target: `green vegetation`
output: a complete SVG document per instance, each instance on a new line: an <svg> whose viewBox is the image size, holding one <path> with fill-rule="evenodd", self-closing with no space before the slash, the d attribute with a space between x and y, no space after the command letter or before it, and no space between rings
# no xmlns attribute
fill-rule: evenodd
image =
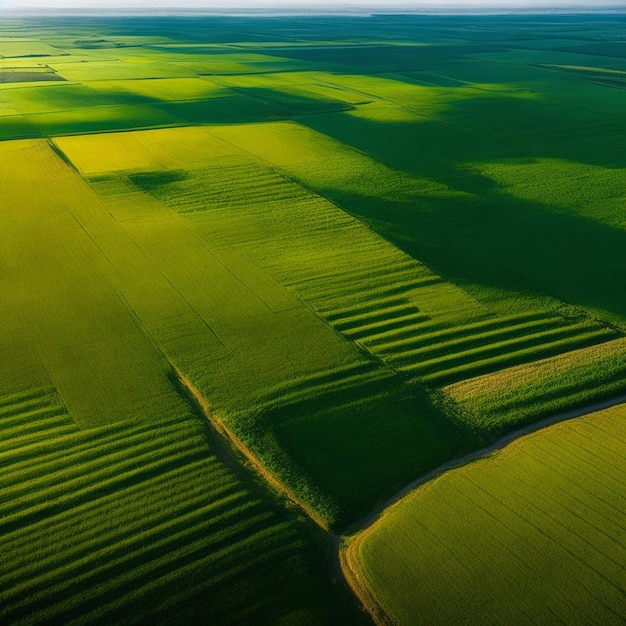
<svg viewBox="0 0 626 626"><path fill-rule="evenodd" d="M624 472L626 468L626 410L619 406L531 434L489 457L451 471L426 484L386 512L384 516L350 543L343 561L354 571L353 582L370 602L376 602L395 624L414 624L416 615L425 623L505 623L548 622L621 624L626 619L624 566L626 531Z"/></svg>
<svg viewBox="0 0 626 626"><path fill-rule="evenodd" d="M106 624L132 614L140 622L185 618L226 622L330 622L356 619L328 587L328 543L259 486L261 480L287 496L324 529L345 530L425 473L475 451L519 427L626 393L624 362L624 130L623 16L430 17L403 16L280 18L183 17L3 19L0 27L0 354L0 427L7 429L0 447L16 464L0 487L7 490L6 529L12 540L2 622L98 620ZM205 438L216 429L229 438L239 457ZM139 477L131 484L116 482L118 465ZM588 451L608 443L590 430ZM104 533L109 512L118 510L119 524ZM259 475L226 470L244 462ZM469 504L463 514L471 522L480 511ZM232 509L221 488L243 504ZM559 590L564 603L577 587Z"/></svg>
<svg viewBox="0 0 626 626"><path fill-rule="evenodd" d="M54 388L42 388L0 399L1 434L0 529L3 540L3 558L0 567L0 619L6 624L60 623L144 623L148 619L165 624L216 622L297 623L325 624L335 618L351 622L351 617L324 578L324 571L305 526L235 474L214 455L198 418L188 415L141 423L124 422L82 431L70 417Z"/></svg>
<svg viewBox="0 0 626 626"><path fill-rule="evenodd" d="M116 135L58 138L55 144L80 172L93 175L92 186L100 194L101 211L114 220L91 213L80 223L99 240L103 227L110 231L103 251L121 267L142 263L142 276L162 275L185 303L210 329L208 350L179 329L150 331L169 358L202 393L217 416L264 462L264 466L327 524L343 524L421 472L480 444L480 440L465 428L444 418L423 390L409 385L394 371L336 333L331 325L340 324L316 305L317 316L305 303L321 303L320 295L331 286L345 306L364 297L355 290L354 274L371 274L368 300L389 304L379 264L384 261L406 275L406 288L397 287L395 296L414 308L409 298L426 284L443 281L325 200L293 183L227 140L237 126L202 129L174 129ZM130 288L126 278L111 276L146 328L164 300ZM453 285L443 284L429 299L435 312L443 300L453 300L458 307L481 308ZM119 236L125 235L144 252L141 260L135 251L121 257ZM398 457L390 465L380 453L395 448ZM183 157L188 164L187 171L161 169L179 164ZM284 126L254 127L271 134ZM381 458L381 462L363 466L364 458ZM310 155L322 155L317 145L311 144ZM356 241L359 253L349 251Z"/></svg>
<svg viewBox="0 0 626 626"><path fill-rule="evenodd" d="M51 81L64 81L64 79L57 74L52 69L45 66L38 66L34 67L3 67L0 73L0 83L9 83L32 82L42 81L46 82Z"/></svg>
<svg viewBox="0 0 626 626"><path fill-rule="evenodd" d="M577 406L589 406L602 399L626 395L626 340L620 340L571 352L531 364L510 368L501 372L465 381L446 387L443 391L453 402L460 419L476 428L492 430L496 435L513 425L519 426L546 416L555 415Z"/></svg>

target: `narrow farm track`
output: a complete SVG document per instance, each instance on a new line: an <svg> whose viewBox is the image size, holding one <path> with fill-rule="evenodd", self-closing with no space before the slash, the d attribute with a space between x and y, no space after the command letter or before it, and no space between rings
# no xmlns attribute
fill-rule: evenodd
<svg viewBox="0 0 626 626"><path fill-rule="evenodd" d="M203 396L187 378L179 370L175 368L180 386L184 391L185 395L193 404L195 410L203 416L205 423L210 426L210 437L212 441L217 440L223 459L229 466L234 468L237 463L236 451L244 457L251 465L254 470L274 492L278 491L301 510L307 517L323 530L329 532L328 527L318 515L292 492L285 487L281 482L265 469L255 456L246 446L211 410Z"/></svg>
<svg viewBox="0 0 626 626"><path fill-rule="evenodd" d="M562 422L626 403L626 394L603 401L562 412L506 434L489 446L459 457L432 470L414 480L362 518L356 521L344 530L342 534L335 533L308 507L302 502L279 481L264 469L251 451L218 419L212 413L206 401L195 387L180 372L176 371L179 392L186 397L198 414L204 418L208 437L223 462L234 470L249 484L255 483L258 489L260 480L275 493L279 492L298 508L315 527L322 530L333 546L332 575L354 598L373 623L385 626L391 623L375 597L366 592L366 586L359 582L359 573L347 557L344 545L345 537L363 532L376 522L387 509L403 499L419 486L451 469L460 467L502 449L523 436ZM245 465L246 460L251 467Z"/></svg>
<svg viewBox="0 0 626 626"><path fill-rule="evenodd" d="M332 557L330 566L331 576L345 588L348 597L354 598L362 615L364 623L377 623L376 619L370 615L362 598L355 591L344 571L340 559L342 535L332 532L328 527L306 504L301 501L280 482L268 473L255 457L235 435L211 412L207 402L190 381L178 370L174 368L176 376L175 384L179 391L189 402L193 411L200 417L205 425L205 432L218 458L231 469L250 487L258 489L260 485L273 493L279 493L296 506L299 510L317 531L322 531L332 545ZM250 463L250 467L244 463Z"/></svg>
<svg viewBox="0 0 626 626"><path fill-rule="evenodd" d="M514 441L525 435L533 433L553 425L626 403L626 394L599 402L559 413L515 430L503 436L490 445L447 462L419 477L404 487L394 495L390 497L365 516L355 522L345 529L344 535L352 535L364 531L374 523L384 511L401 500L419 486L451 469L460 467L504 448Z"/></svg>

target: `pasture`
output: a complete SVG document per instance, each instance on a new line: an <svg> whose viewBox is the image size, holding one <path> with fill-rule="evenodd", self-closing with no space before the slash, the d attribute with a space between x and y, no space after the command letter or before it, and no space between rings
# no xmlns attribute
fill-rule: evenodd
<svg viewBox="0 0 626 626"><path fill-rule="evenodd" d="M623 16L483 16L145 17L8 18L0 23L0 412L7 467L5 520L10 558L1 574L2 622L64 621L166 620L177 613L221 623L331 623L333 611L346 623L362 620L331 582L330 541L311 528L345 532L411 482L528 424L626 394L624 359L626 301L623 296L625 157ZM384 582L397 574L386 552L378 572L370 560L383 549L372 530L348 547L354 574L391 615L409 624L418 611L453 621L469 598L475 619L505 619L508 575L520 561L528 600L510 610L521 619L535 612L567 621L584 603L614 619L617 572L624 558L608 554L621 528L596 501L574 462L573 445L580 446L595 487L610 501L623 495L608 463L617 467L622 413L615 408L571 444L578 424L538 433L518 444L530 478L552 469L562 448L550 493L586 502L580 518L597 522L585 548L553 521L560 516L506 465L518 447L443 476L382 518L383 538L418 520L421 528L445 518L451 498L463 497L463 516L449 530L453 541L479 529L487 512L500 537L491 575L500 599L491 605L467 586L482 575L479 542L462 546L460 575L433 538L401 549L408 576L427 576L430 592ZM530 519L553 559L566 559L573 580L537 563ZM484 472L492 491L486 495L454 482L465 472ZM399 515L432 492L432 513ZM547 579L545 593L558 588L553 608L531 582L534 575ZM422 568L430 558L446 561L436 577ZM537 496L524 520L511 509Z"/></svg>

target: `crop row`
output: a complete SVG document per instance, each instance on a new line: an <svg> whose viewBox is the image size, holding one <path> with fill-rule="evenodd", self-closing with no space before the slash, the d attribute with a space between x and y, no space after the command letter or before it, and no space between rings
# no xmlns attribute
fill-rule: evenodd
<svg viewBox="0 0 626 626"><path fill-rule="evenodd" d="M154 476L143 482L67 509L56 515L44 518L5 535L8 552L1 580L8 584L27 579L32 575L45 572L62 563L71 562L95 550L109 546L121 539L140 534L147 524L154 526L159 519L167 520L197 508L210 493L212 503L229 502L245 493L238 483L228 479L228 474L222 470L213 458L188 464ZM66 547L62 554L58 554L56 546L45 539L58 535L68 536ZM98 511L107 511L106 526L91 524L88 520L92 518L105 521ZM24 550L26 546L36 547L31 558L25 558ZM122 508L118 502L123 501L131 504Z"/></svg>
<svg viewBox="0 0 626 626"><path fill-rule="evenodd" d="M12 466L17 465L24 470L34 466L86 450L91 448L94 434L103 446L108 446L112 449L125 446L128 438L154 429L155 424L145 423L119 422L101 429L79 430L63 436L63 447L60 448L55 437L48 437L38 442L23 446L20 438L13 440L14 448L0 452L0 465L8 471L13 471ZM180 421L180 417L169 421L160 421L157 425L162 426Z"/></svg>
<svg viewBox="0 0 626 626"><path fill-rule="evenodd" d="M573 322L548 311L537 311L462 323L432 319L412 303L419 298L389 297L395 291L401 295L404 288L415 290L422 284L433 284L433 278L427 277L406 282L403 273L396 277L391 270L387 276L389 285L394 285L398 277L397 286L373 291L376 278L363 284L364 298L353 306L325 307L322 314L336 328L394 367L430 385L438 386L480 374L615 338L616 332L592 322ZM333 293L339 294L341 289L337 286ZM327 291L317 295L328 297ZM359 290L359 282L353 288Z"/></svg>
<svg viewBox="0 0 626 626"><path fill-rule="evenodd" d="M616 333L611 329L589 326L574 328L564 328L492 343L437 358L411 362L407 365L401 364L400 368L409 372L430 384L445 384L456 380L517 364L534 360L616 338Z"/></svg>
<svg viewBox="0 0 626 626"><path fill-rule="evenodd" d="M283 177L271 170L262 168L253 162L240 165L235 165L198 170L188 178L148 189L167 205L179 212L184 213L225 208L229 210L246 209L251 206L284 200L292 201L302 199L306 194L302 188L290 183ZM132 178L141 185L141 178Z"/></svg>
<svg viewBox="0 0 626 626"><path fill-rule="evenodd" d="M442 346L457 342L461 344L465 341L472 341L498 336L503 338L510 333L514 335L528 329L535 330L541 330L562 325L564 321L562 317L545 312L535 312L514 315L494 317L471 323L430 330L426 333L415 336L404 336L401 329L391 332L382 333L363 341L368 347L374 346L378 349L391 353L431 346Z"/></svg>
<svg viewBox="0 0 626 626"><path fill-rule="evenodd" d="M249 606L252 611L277 600L271 595L293 584L297 588L303 577L298 560L304 544L292 525L283 521L212 455L197 422L188 418L176 418L154 424L126 422L87 431L73 432L0 453L0 462L9 469L0 482L3 545L6 549L0 571L0 622L14 624L47 622L68 623L89 618L90 623L110 623L136 614L139 620L152 611L159 622L184 600L200 605L207 616L219 617L248 608L237 606L242 594L254 590ZM270 584L269 594L257 596L257 589Z"/></svg>
<svg viewBox="0 0 626 626"><path fill-rule="evenodd" d="M61 400L53 388L40 388L21 393L14 394L2 398L0 405L0 425L8 424L10 418L19 418L20 413L21 414L46 408L58 407L62 406Z"/></svg>
<svg viewBox="0 0 626 626"><path fill-rule="evenodd" d="M99 550L90 550L83 558L73 561L19 585L13 586L7 600L11 602L14 612L35 605L50 593L62 598L65 594L76 595L88 581L98 579L104 580L117 577L136 575L135 570L147 570L147 565L155 568L161 563L170 561L175 550L192 550L195 543L200 543L207 552L213 552L261 529L266 527L271 514L252 510L251 504L245 505L233 498L229 501L195 508L186 514L177 516L148 527L144 527L140 533L114 542ZM229 510L228 504L234 505Z"/></svg>
<svg viewBox="0 0 626 626"><path fill-rule="evenodd" d="M0 405L0 432L2 436L0 443L0 467L8 464L10 456L5 458L5 453L15 454L17 450L49 439L58 435L67 435L78 431L78 427L72 419L54 389L48 388L42 388L9 396L2 398Z"/></svg>
<svg viewBox="0 0 626 626"><path fill-rule="evenodd" d="M194 429L184 422L168 427L161 426L157 435L147 439L145 431L120 438L118 433L107 440L103 437L99 439L100 444L97 448L91 443L69 450L65 449L52 456L41 456L37 462L31 462L26 468L23 464L19 464L4 472L0 480L0 489L4 489L5 501L18 497L23 492L18 486L21 482L25 491L35 490L67 481L79 476L88 468L90 476L98 475L99 470L112 467L114 472L120 469L116 464L125 460L126 451L130 445L137 451L137 459L140 464L144 455L149 454L156 450L168 450L179 444L188 445L189 440L193 441Z"/></svg>
<svg viewBox="0 0 626 626"><path fill-rule="evenodd" d="M355 394L361 398L378 393L386 388L395 374L390 370L381 368L374 362L367 362L363 365L358 367L344 368L344 370L333 369L329 373L301 379L289 385L281 386L282 392L275 391L263 397L261 401L266 408L287 407L293 407L306 404L310 411L315 406L322 408L330 402L334 396L345 402L347 398Z"/></svg>

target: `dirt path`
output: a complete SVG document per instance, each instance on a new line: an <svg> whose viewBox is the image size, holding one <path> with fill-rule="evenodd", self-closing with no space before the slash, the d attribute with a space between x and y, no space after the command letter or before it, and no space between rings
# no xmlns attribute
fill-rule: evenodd
<svg viewBox="0 0 626 626"><path fill-rule="evenodd" d="M613 398L560 413L543 419L508 433L490 445L447 462L422 475L404 487L379 505L365 516L356 521L344 530L344 535L352 535L363 531L377 521L387 508L395 504L408 495L416 488L451 469L460 467L468 463L488 455L495 451L501 450L514 441L528 434L536 432L552 425L583 416L621 404L626 403L626 394Z"/></svg>
<svg viewBox="0 0 626 626"><path fill-rule="evenodd" d="M233 452L237 451L250 466L249 475L257 475L269 486L274 493L282 494L305 515L324 531L330 532L328 527L307 504L302 501L271 473L267 470L257 458L247 447L224 423L210 408L206 400L189 379L176 367L172 365L179 387L187 398L192 400L192 403L210 429L211 440L225 463L233 469L242 463Z"/></svg>
<svg viewBox="0 0 626 626"><path fill-rule="evenodd" d="M194 410L204 422L208 436L222 461L249 483L263 483L275 493L281 493L301 510L309 520L328 537L333 547L331 568L333 577L340 585L349 590L362 608L364 621L382 626L387 626L389 622L382 608L374 597L366 593L366 586L360 583L358 569L351 564L346 551L346 538L364 531L374 524L389 507L397 503L421 485L452 469L460 467L502 449L523 436L538 431L555 424L586 415L621 404L626 403L626 394L551 416L508 433L490 445L447 462L420 476L387 499L366 515L353 523L340 535L332 532L311 510L264 468L247 448L210 410L206 401L196 388L177 368L173 367L174 383L181 394L189 400Z"/></svg>

